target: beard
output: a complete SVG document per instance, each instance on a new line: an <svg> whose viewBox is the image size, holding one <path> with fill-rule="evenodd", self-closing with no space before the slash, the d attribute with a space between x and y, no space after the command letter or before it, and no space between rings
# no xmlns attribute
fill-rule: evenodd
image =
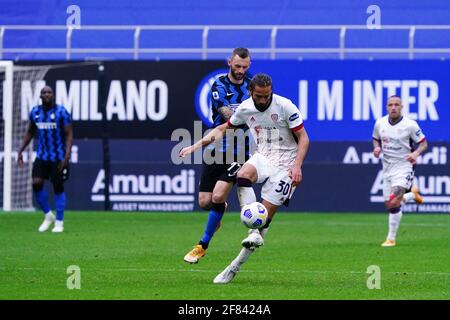
<svg viewBox="0 0 450 320"><path fill-rule="evenodd" d="M53 98L41 98L42 100L42 104L45 106L52 106L53 104Z"/></svg>
<svg viewBox="0 0 450 320"><path fill-rule="evenodd" d="M231 74L234 79L237 80L242 80L244 78L244 74L242 73L237 73L233 70L231 70Z"/></svg>
<svg viewBox="0 0 450 320"><path fill-rule="evenodd" d="M272 101L272 95L273 95L272 93L267 103L265 104L257 104L253 99L252 97L252 99L255 106L258 111L263 112L269 107Z"/></svg>

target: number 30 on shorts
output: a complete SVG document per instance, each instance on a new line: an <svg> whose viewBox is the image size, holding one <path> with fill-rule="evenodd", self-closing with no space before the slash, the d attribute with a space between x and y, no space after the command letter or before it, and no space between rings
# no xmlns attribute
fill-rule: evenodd
<svg viewBox="0 0 450 320"><path fill-rule="evenodd" d="M280 180L280 183L278 185L279 188L275 189L275 192L281 193L285 196L289 194L290 188L290 183L288 183L282 180Z"/></svg>

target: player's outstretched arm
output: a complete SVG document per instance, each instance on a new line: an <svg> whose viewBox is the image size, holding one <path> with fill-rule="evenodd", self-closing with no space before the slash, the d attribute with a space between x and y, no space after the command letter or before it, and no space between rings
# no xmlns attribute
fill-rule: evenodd
<svg viewBox="0 0 450 320"><path fill-rule="evenodd" d="M184 148L180 151L179 156L183 158L192 153L193 153L200 148L208 145L221 138L224 134L227 129L232 128L227 124L229 123L225 123L215 128L204 137L193 145Z"/></svg>
<svg viewBox="0 0 450 320"><path fill-rule="evenodd" d="M31 141L33 138L36 128L31 122L30 122L27 129L24 134L22 142L18 152L18 156L17 161L19 166L22 167L24 163L22 154L25 149Z"/></svg>
<svg viewBox="0 0 450 320"><path fill-rule="evenodd" d="M295 160L290 170L291 177L293 186L297 186L301 182L302 178L302 170L301 168L303 164L306 155L309 148L309 138L307 133L304 127L299 130L294 132L294 133L298 139L297 152Z"/></svg>

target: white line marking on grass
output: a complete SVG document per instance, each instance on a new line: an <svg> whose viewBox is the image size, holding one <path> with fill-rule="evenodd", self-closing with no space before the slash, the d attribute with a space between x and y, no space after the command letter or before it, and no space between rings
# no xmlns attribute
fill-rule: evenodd
<svg viewBox="0 0 450 320"><path fill-rule="evenodd" d="M384 225L387 223L384 221L362 222L332 222L302 221L300 220L296 222L299 225L315 225L338 226L365 226L372 227L376 225ZM450 223L447 224L443 223L419 223L411 222L407 221L402 221L402 226L433 227L437 227L450 228ZM291 225L294 223L291 221L277 221L276 224L279 225Z"/></svg>
<svg viewBox="0 0 450 320"><path fill-rule="evenodd" d="M83 268L84 271L118 272L146 272L150 273L155 272L189 272L208 273L212 273L221 272L222 270L217 271L211 270L182 269L163 269L141 268L119 268L115 269L107 268L109 269L97 268ZM320 270L278 270L270 270L271 273L302 273L325 274L367 274L363 271L342 271ZM418 275L439 275L450 276L450 272L421 272L399 271L393 271L389 272L383 272L383 274L397 274ZM17 270L28 271L57 271L66 270L63 268L8 268L0 266L0 269L4 271L12 270L17 271ZM259 270L241 270L240 273L267 273L267 271Z"/></svg>

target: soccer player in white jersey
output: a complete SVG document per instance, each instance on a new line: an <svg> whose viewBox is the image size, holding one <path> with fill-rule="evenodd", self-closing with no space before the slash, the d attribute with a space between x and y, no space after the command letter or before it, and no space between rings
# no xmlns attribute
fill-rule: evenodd
<svg viewBox="0 0 450 320"><path fill-rule="evenodd" d="M238 194L241 207L245 205L256 201L256 196L252 187L253 183L263 183L261 192L262 202L268 210L268 222L260 229L250 229L247 237L242 242L243 248L238 255L225 270L214 279L214 283L227 283L231 281L256 248L264 244L264 238L267 233L269 225L279 206L287 204L295 189L302 179L302 165L309 146L309 139L303 124L303 120L298 108L288 99L272 93L272 80L270 76L260 73L253 77L249 86L251 97L242 102L228 121L214 129L200 141L180 151L180 156L183 157L221 138L227 129L232 129L244 124L248 126L258 149L237 173Z"/></svg>
<svg viewBox="0 0 450 320"><path fill-rule="evenodd" d="M388 115L381 118L376 121L373 132L373 155L378 158L383 152L383 194L386 206L389 212L389 231L386 239L382 244L383 247L391 247L396 245L396 236L402 216L401 206L402 202L415 201L420 204L423 201L416 187L411 188L414 176L414 171L417 157L427 148L427 142L425 136L416 121L403 116L401 111L403 107L400 97L396 96L390 96L387 101L387 107ZM416 151L412 147L413 143L418 144Z"/></svg>

